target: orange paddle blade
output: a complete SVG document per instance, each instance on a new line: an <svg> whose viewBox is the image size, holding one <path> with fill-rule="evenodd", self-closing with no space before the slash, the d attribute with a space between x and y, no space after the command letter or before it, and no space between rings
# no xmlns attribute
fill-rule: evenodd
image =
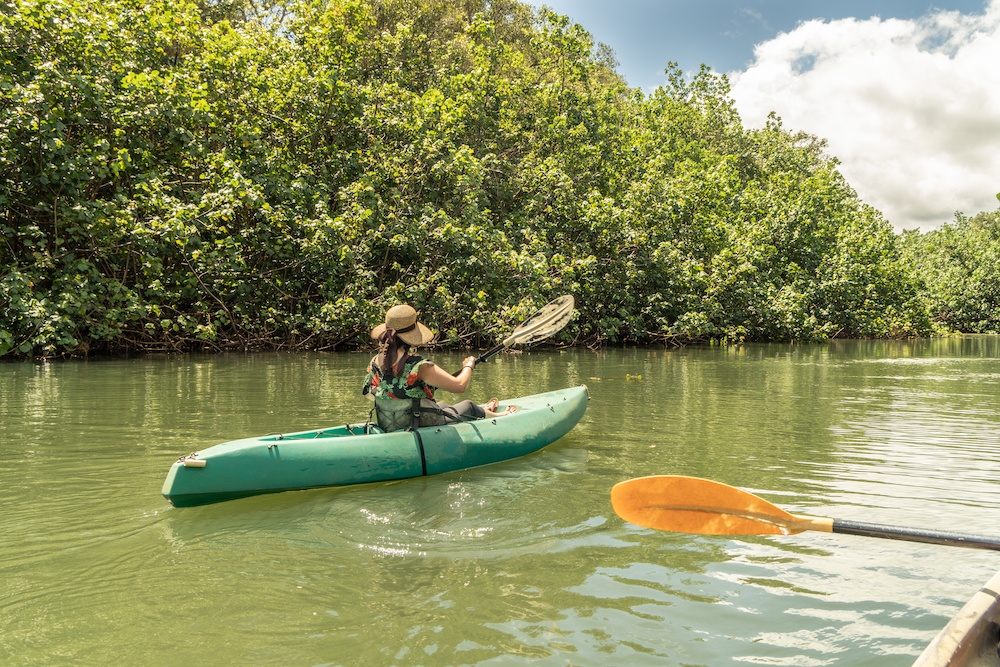
<svg viewBox="0 0 1000 667"><path fill-rule="evenodd" d="M611 491L611 501L615 512L624 520L639 526L674 532L720 535L741 535L764 534L787 535L799 533L809 528L802 525L801 519L748 492L718 482L694 477L659 475L632 479L616 484Z"/></svg>

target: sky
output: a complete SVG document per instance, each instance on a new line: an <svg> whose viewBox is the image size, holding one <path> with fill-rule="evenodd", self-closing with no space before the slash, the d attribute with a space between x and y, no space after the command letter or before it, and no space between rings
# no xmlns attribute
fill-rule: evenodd
<svg viewBox="0 0 1000 667"><path fill-rule="evenodd" d="M829 153L842 161L839 169L864 202L878 208L895 229L933 229L954 219L956 211L971 216L983 211L997 211L1000 188L1000 0L842 0L821 2L814 0L532 0L572 19L614 50L621 73L631 86L651 91L665 82L664 68L673 60L688 74L695 74L702 63L729 77L734 102L746 127L762 127L773 110L789 131L804 131L827 140Z"/></svg>

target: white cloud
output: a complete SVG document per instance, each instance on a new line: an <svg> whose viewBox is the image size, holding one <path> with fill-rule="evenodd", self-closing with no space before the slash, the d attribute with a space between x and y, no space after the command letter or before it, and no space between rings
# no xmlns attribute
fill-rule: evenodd
<svg viewBox="0 0 1000 667"><path fill-rule="evenodd" d="M745 72L731 73L732 96L747 127L762 127L770 110L776 111L790 131L802 130L829 140L829 152L841 160L841 171L865 202L879 209L896 228L933 228L953 218L955 210L970 214L997 209L996 193L1000 191L1000 0L992 0L983 15L967 15L952 11L932 13L918 20L812 20L755 48L755 61Z"/></svg>

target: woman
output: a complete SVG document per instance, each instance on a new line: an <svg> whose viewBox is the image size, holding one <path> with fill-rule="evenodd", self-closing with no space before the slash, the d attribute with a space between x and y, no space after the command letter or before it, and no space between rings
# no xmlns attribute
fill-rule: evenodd
<svg viewBox="0 0 1000 667"><path fill-rule="evenodd" d="M417 312L410 306L402 303L387 310L384 323L372 329L371 337L380 341L380 350L368 366L363 392L375 400L378 425L386 432L419 426L430 426L512 414L518 410L510 405L503 412L497 412L499 406L496 398L490 400L484 409L469 399L453 405L434 399L434 391L439 388L454 393L464 393L468 387L477 359L473 356L467 357L460 372L454 377L429 360L410 354L410 347L431 342L434 336L430 329L417 321Z"/></svg>

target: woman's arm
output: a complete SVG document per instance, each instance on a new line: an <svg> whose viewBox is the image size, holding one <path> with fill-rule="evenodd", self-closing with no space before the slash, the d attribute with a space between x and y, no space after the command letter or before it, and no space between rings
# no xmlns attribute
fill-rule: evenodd
<svg viewBox="0 0 1000 667"><path fill-rule="evenodd" d="M418 378L427 384L453 393L464 393L468 387L476 360L473 355L464 359L463 368L457 376L449 374L435 364L431 363L421 365L418 371Z"/></svg>

